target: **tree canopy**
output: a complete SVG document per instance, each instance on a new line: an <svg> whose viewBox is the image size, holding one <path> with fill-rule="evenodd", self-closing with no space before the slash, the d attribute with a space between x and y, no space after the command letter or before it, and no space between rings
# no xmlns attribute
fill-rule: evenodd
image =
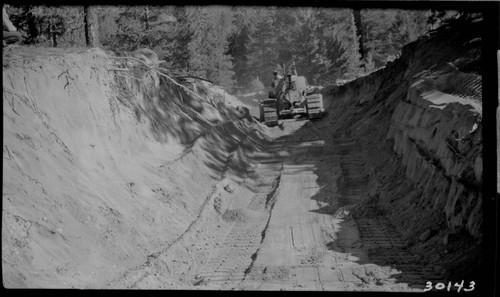
<svg viewBox="0 0 500 297"><path fill-rule="evenodd" d="M424 11L386 10L362 10L301 7L289 8L281 7L195 6L93 6L91 12L95 14L94 38L98 46L119 51L130 51L140 48L149 48L155 51L161 59L166 61L166 67L176 74L202 76L233 91L250 91L257 86L269 87L273 70L286 71L284 65L293 60L300 75L304 75L310 84L317 85L332 83L339 79L351 79L380 66L397 56L403 45L416 39L445 18L449 18L454 13ZM85 11L89 15L89 7L67 6L41 6L24 5L8 8L11 19L25 37L25 43L46 46L69 46L89 44L89 32L84 25L94 18L83 17Z"/></svg>

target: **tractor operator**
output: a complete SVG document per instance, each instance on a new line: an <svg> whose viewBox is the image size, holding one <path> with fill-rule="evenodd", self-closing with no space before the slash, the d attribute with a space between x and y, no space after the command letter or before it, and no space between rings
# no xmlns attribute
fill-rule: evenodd
<svg viewBox="0 0 500 297"><path fill-rule="evenodd" d="M274 70L273 73L274 78L272 84L271 83L272 88L276 91L277 87L278 87L279 83L283 78L280 74L279 76L278 70Z"/></svg>

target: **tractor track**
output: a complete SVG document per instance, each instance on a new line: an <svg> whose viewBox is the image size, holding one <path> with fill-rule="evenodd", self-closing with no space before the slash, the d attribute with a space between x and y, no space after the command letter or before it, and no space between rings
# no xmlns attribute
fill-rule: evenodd
<svg viewBox="0 0 500 297"><path fill-rule="evenodd" d="M208 204L216 197L217 191L217 183L212 186L211 190L204 200L199 209L198 213L192 222L188 226L176 239L169 243L162 249L148 255L144 262L134 267L128 269L120 276L109 281L104 285L107 287L114 287L118 284L122 284L129 289L139 287L142 281L155 272L151 268L154 261L184 239L192 230L197 224L206 211ZM248 134L240 140L232 145L227 152L226 160L220 175L218 182L222 181L225 178L226 174L230 167L234 153L240 145L249 139ZM190 150L183 152L182 156L168 163L169 165L173 162L180 162L186 155L193 151Z"/></svg>
<svg viewBox="0 0 500 297"><path fill-rule="evenodd" d="M435 281L443 279L434 267L425 266L420 257L409 252L405 240L369 199L368 194L372 174L356 140L346 137L328 137L317 127L311 125L302 135L296 136L292 134L275 140L267 149L286 150L289 154L286 158L262 159L253 173L257 178L252 198L243 208L233 209L244 215L239 220L231 221L214 246L206 250L208 257L197 264L194 259L185 280L191 283L190 288L214 290L328 290L338 291L363 290L422 290L428 281ZM142 280L154 272L150 265L158 254L149 256L145 264L129 271L119 283L126 281L128 289L140 287ZM226 161L231 163L232 153L238 145L232 147ZM312 198L321 190L327 198ZM332 158L329 162L337 162L334 166L325 164L324 158ZM336 180L329 175L335 172ZM318 183L317 178L321 178L322 182ZM224 166L225 172L230 166ZM358 255L358 260L351 255Z"/></svg>
<svg viewBox="0 0 500 297"><path fill-rule="evenodd" d="M422 258L407 251L407 245L403 237L378 208L373 202L369 202L366 196L368 183L370 178L369 172L361 155L356 152L356 142L352 140L346 139L340 142L339 141L341 158L340 165L342 173L339 183L342 204L362 206L363 211L354 211L352 217L358 230L364 248L370 262L383 266L390 266L400 272L392 276L396 282L405 283L412 289L423 289L427 281L432 281L443 280L443 275L436 271L436 267L429 267L422 263Z"/></svg>
<svg viewBox="0 0 500 297"><path fill-rule="evenodd" d="M260 193L256 194L247 208L258 214L248 218L244 221L235 223L225 238L222 244L211 253L211 257L206 264L196 271L195 276L198 285L202 288L213 288L226 290L237 289L245 279L251 270L263 240L264 240L275 202L275 198L280 184L281 173L283 168L282 164L279 173L269 167L261 168L262 174L266 178L260 177L261 185L264 184ZM270 172L274 172L275 177L270 179Z"/></svg>

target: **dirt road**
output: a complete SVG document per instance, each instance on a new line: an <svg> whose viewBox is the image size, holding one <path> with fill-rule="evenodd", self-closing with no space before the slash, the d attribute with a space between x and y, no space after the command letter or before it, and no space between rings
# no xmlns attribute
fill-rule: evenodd
<svg viewBox="0 0 500 297"><path fill-rule="evenodd" d="M425 260L407 251L407 243L371 201L376 185L372 179L373 173L356 140L343 135L327 135L327 123L304 120L286 120L282 131L277 127L270 129L272 140L259 152L250 157L252 165L245 177L240 177L229 169L222 172L223 179L216 185L198 219L176 243L148 258L147 262L108 282L108 288L161 288L219 290L297 290L320 291L423 291L427 281L443 281L440 267L427 265ZM228 165L239 161L238 150L246 144L242 140L228 156L226 168L234 168Z"/></svg>
<svg viewBox="0 0 500 297"><path fill-rule="evenodd" d="M417 291L425 288L425 282L440 279L436 269L428 268L418 259L405 251L406 244L401 237L367 200L370 189L369 172L360 154L356 154L356 141L340 136L328 136L321 132L316 122L290 120L285 122L285 130L273 129L276 138L271 149L277 152L281 151L282 158L260 166L260 173L273 176L259 194L255 196L246 209L254 214L234 225L219 248L213 251L208 262L195 272L196 287L202 289L355 291L359 290L376 291ZM366 212L357 211L358 207Z"/></svg>

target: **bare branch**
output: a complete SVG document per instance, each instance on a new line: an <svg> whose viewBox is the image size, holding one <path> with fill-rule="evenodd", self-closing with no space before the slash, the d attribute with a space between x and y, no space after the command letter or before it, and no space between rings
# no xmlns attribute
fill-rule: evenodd
<svg viewBox="0 0 500 297"><path fill-rule="evenodd" d="M184 89L196 97L202 100L206 100L185 86L182 85L175 81L174 79L167 75L161 72L155 68L150 66L143 61L139 59L132 57L109 57L112 59L128 59L133 60L139 62L149 69L168 79L173 83L178 86Z"/></svg>

